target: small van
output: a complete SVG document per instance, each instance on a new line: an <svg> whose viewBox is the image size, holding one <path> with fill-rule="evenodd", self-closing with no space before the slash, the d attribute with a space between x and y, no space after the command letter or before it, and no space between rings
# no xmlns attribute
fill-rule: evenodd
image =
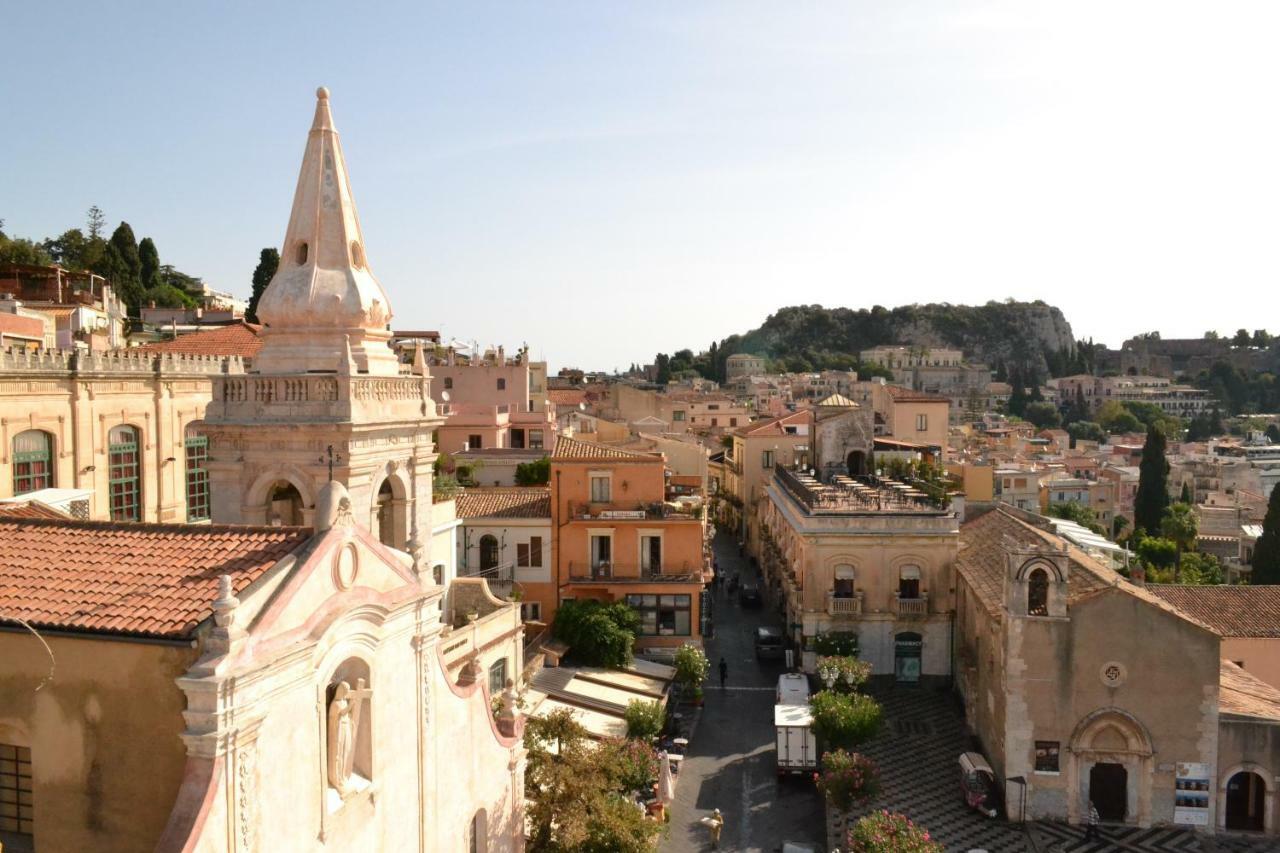
<svg viewBox="0 0 1280 853"><path fill-rule="evenodd" d="M960 782L962 796L967 807L993 818L998 815L1000 795L993 770L987 761L981 754L974 752L966 752L959 755Z"/></svg>
<svg viewBox="0 0 1280 853"><path fill-rule="evenodd" d="M810 696L810 688L807 676L803 673L786 673L779 676L776 697L776 704L808 704Z"/></svg>
<svg viewBox="0 0 1280 853"><path fill-rule="evenodd" d="M759 627L756 632L755 647L756 658L760 660L769 659L784 659L784 638L780 629L769 627Z"/></svg>

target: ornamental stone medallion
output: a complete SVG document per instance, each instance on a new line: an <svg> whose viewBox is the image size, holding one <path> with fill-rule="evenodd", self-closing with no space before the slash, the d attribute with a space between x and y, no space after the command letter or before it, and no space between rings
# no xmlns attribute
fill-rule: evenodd
<svg viewBox="0 0 1280 853"><path fill-rule="evenodd" d="M349 589L354 585L358 571L358 557L354 543L346 543L338 551L335 557L333 572L335 586L340 590L344 591Z"/></svg>
<svg viewBox="0 0 1280 853"><path fill-rule="evenodd" d="M1111 661L1104 664L1100 670L1100 677L1104 685L1109 688L1116 688L1122 685L1125 681L1127 677L1127 670L1124 665L1118 662Z"/></svg>

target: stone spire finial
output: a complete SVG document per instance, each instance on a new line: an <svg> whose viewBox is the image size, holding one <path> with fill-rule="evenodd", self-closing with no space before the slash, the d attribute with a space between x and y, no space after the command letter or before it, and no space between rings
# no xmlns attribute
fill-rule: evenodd
<svg viewBox="0 0 1280 853"><path fill-rule="evenodd" d="M255 360L255 369L261 373L331 372L343 350L343 338L348 338L357 369L376 375L395 375L398 371L397 361L389 345L391 310L385 293L370 269L343 153L332 118L328 89L318 88L314 118L308 137L278 270L261 297L257 313L266 326L262 334L263 348Z"/></svg>
<svg viewBox="0 0 1280 853"><path fill-rule="evenodd" d="M412 367L412 371L414 375L425 376L427 372L424 349L420 338L415 343L415 349Z"/></svg>

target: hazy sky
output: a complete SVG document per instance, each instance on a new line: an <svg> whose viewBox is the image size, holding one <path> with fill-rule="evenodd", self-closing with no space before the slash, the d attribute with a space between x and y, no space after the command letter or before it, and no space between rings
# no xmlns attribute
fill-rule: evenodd
<svg viewBox="0 0 1280 853"><path fill-rule="evenodd" d="M804 302L852 306L1042 298L1062 308L1076 333L1112 344L1151 328L1171 337L1280 324L1280 50L1280 3L829 3L663 2L360 3L169 3L14 3L6 9L0 65L0 213L10 234L41 238L81 224L91 203L155 239L164 262L246 296L259 249L282 240L317 85L328 85L362 220L370 264L390 296L398 328L438 328L450 336L530 346L558 366L610 368L752 328L779 306Z"/></svg>

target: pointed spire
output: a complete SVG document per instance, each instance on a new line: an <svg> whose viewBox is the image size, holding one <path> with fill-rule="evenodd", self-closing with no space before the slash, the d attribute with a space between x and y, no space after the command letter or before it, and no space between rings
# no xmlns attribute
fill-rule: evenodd
<svg viewBox="0 0 1280 853"><path fill-rule="evenodd" d="M412 367L412 371L414 375L423 376L427 374L423 344L420 338L415 343L415 349Z"/></svg>
<svg viewBox="0 0 1280 853"><path fill-rule="evenodd" d="M338 363L337 374L343 376L350 376L356 373L357 369L352 354L349 336L344 341L344 352Z"/></svg>
<svg viewBox="0 0 1280 853"><path fill-rule="evenodd" d="M278 270L259 301L258 315L266 325L263 334L263 347L255 361L255 370L264 373L282 373L332 371L347 347L359 372L387 375L398 373L397 361L389 345L390 306L383 289L370 270L343 153L332 118L328 89L318 88L314 117L308 136Z"/></svg>

